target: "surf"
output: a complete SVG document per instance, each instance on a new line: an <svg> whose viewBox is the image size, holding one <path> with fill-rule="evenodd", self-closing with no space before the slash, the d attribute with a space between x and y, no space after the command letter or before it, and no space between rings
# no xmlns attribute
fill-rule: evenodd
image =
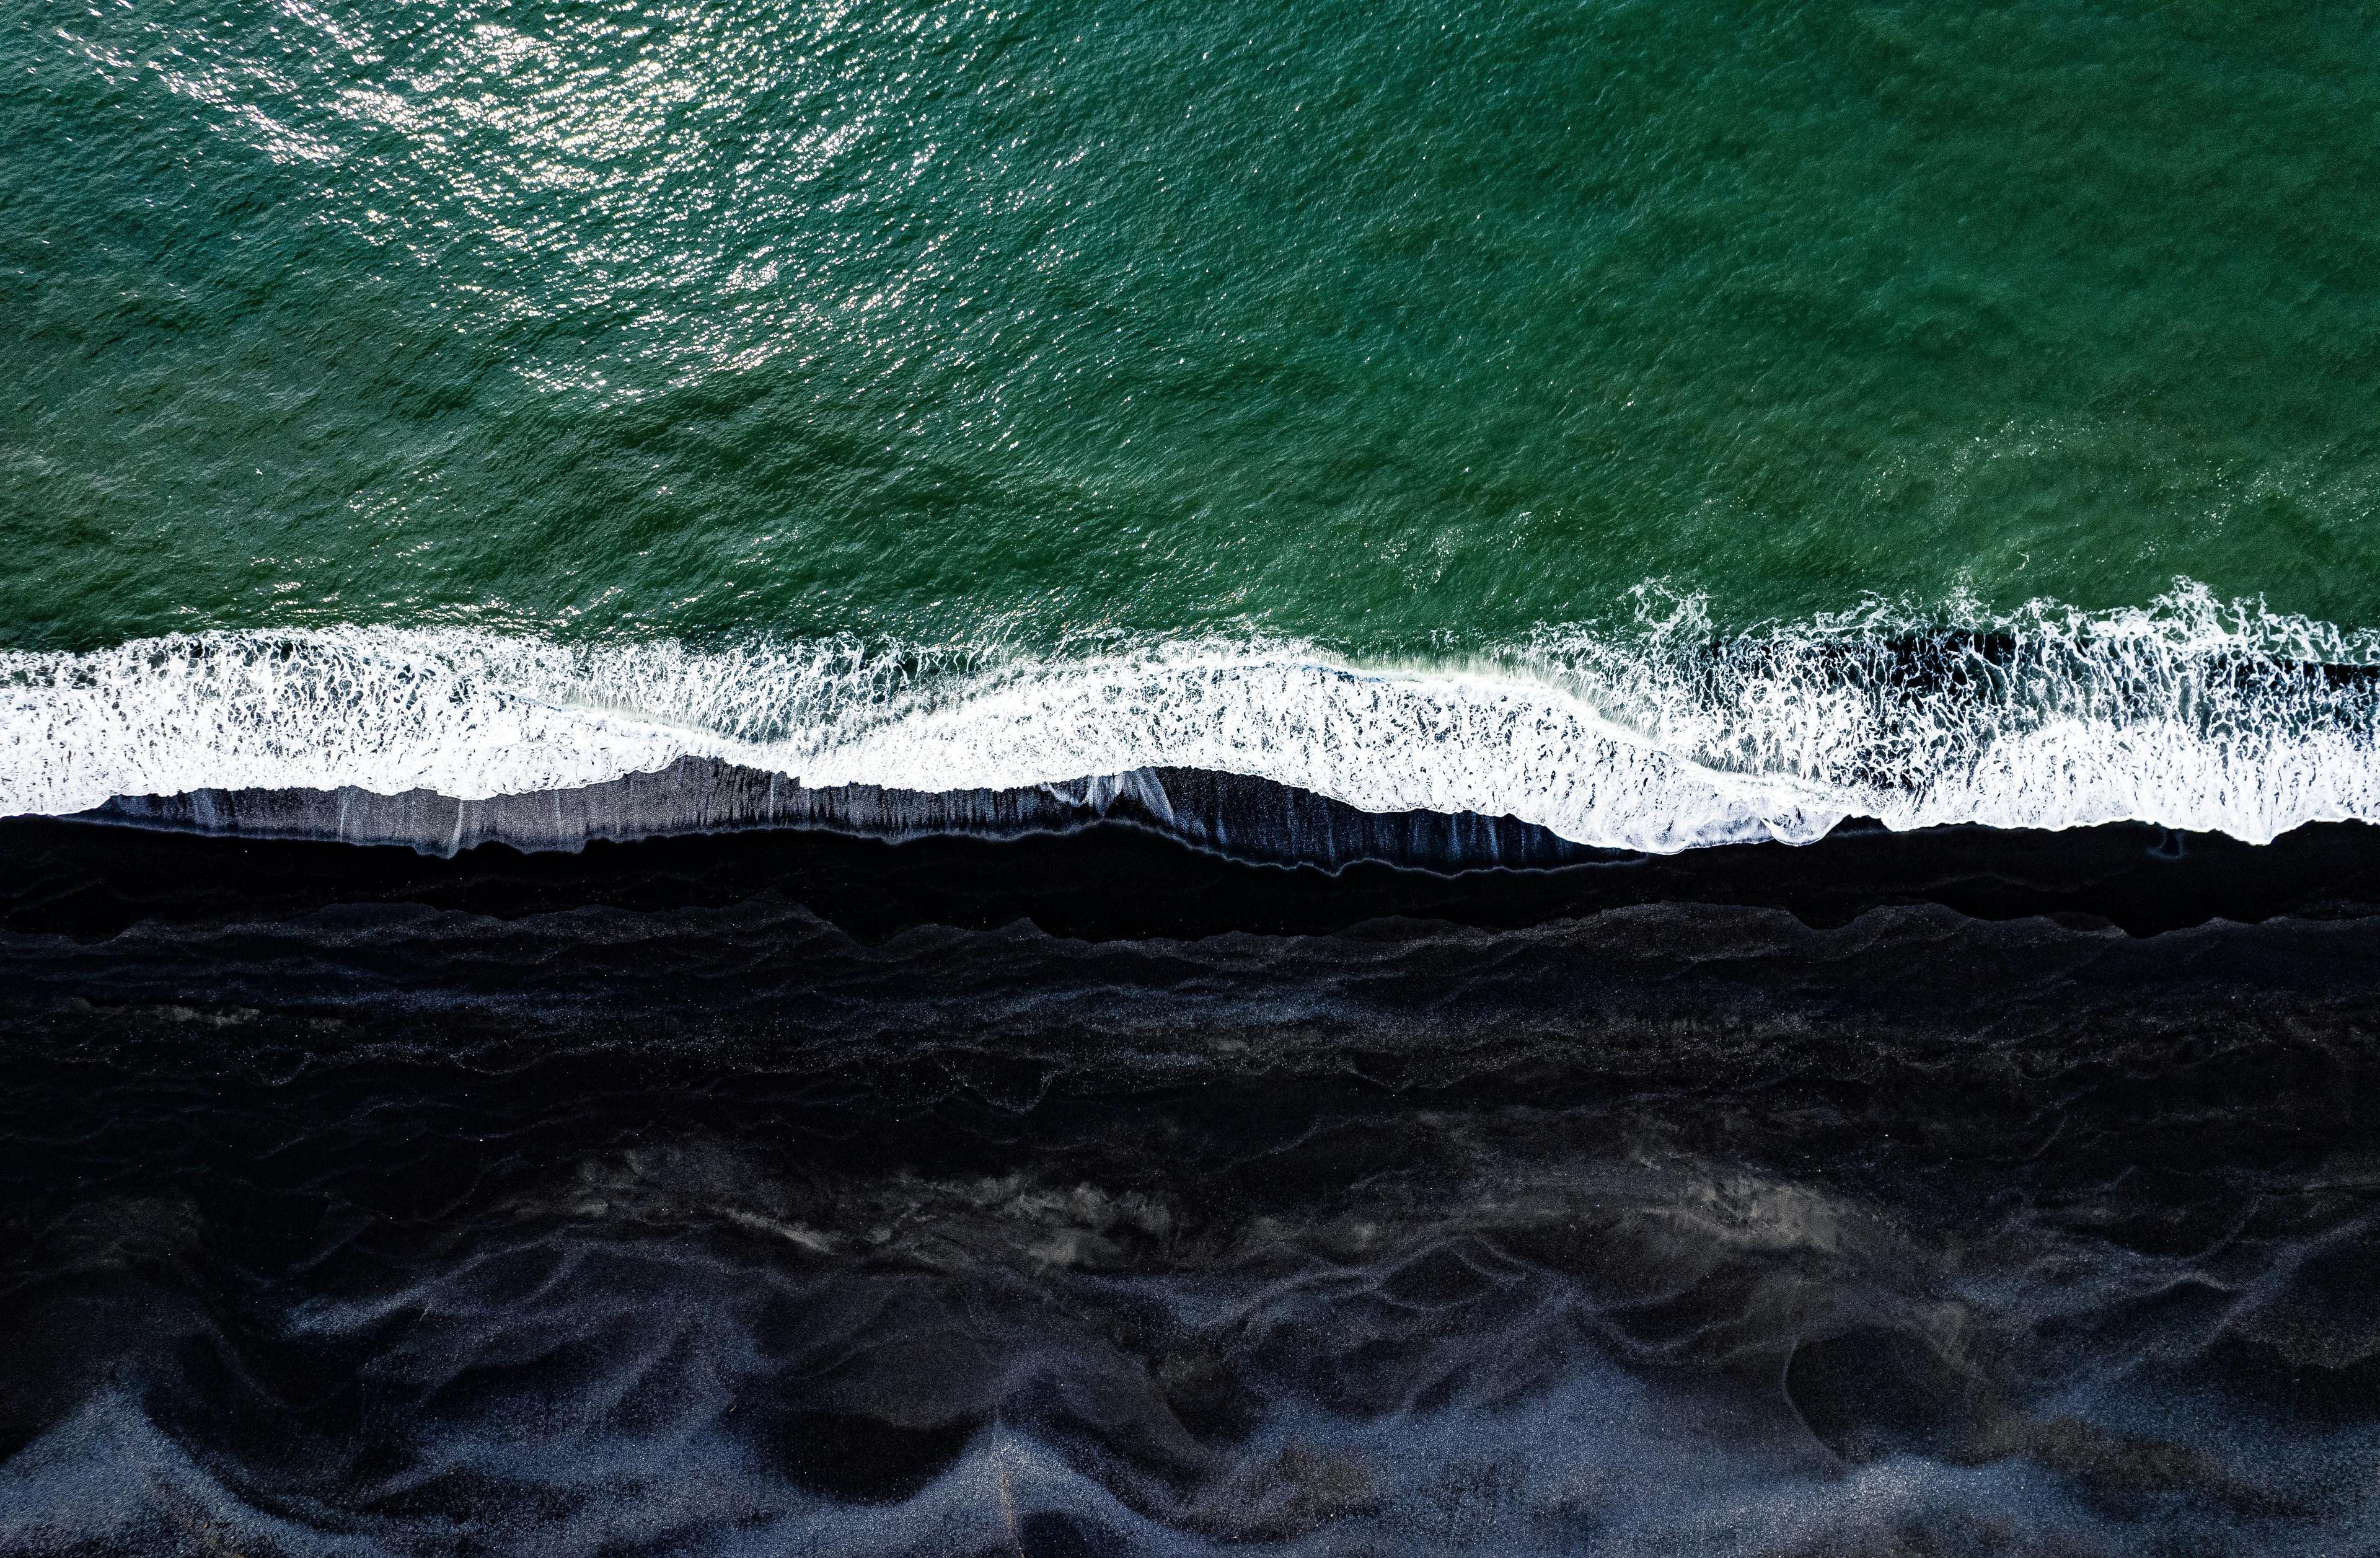
<svg viewBox="0 0 2380 1558"><path fill-rule="evenodd" d="M783 796L870 792L890 831L963 830L1002 804L900 799L1062 793L1060 810L1100 812L1120 797L1161 818L1164 771L1230 775L1363 811L1511 819L1578 846L1658 853L1760 840L1808 844L1854 816L1900 831L1959 823L2047 830L2134 821L2264 843L2306 822L2380 819L2380 647L2374 636L2217 598L2187 581L2149 607L2094 613L2043 601L2000 614L1960 599L1926 608L1873 600L1842 614L1720 632L1700 600L1645 588L1620 624L1548 629L1454 662L1365 663L1308 642L1208 639L1035 652L1012 647L748 640L708 647L664 639L577 643L453 627L354 627L168 636L81 652L12 652L0 661L0 814L141 813L128 798L261 793L441 797L455 804L573 795L643 776L743 774L772 797L745 822L820 822L822 808ZM577 838L704 828L707 804L660 804L643 785L643 817L582 820ZM570 846L567 828L523 839L534 846Z"/></svg>

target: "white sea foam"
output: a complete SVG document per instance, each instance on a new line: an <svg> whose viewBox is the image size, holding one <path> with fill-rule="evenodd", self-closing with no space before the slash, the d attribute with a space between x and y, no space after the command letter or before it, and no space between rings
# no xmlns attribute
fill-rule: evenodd
<svg viewBox="0 0 2380 1558"><path fill-rule="evenodd" d="M1361 668L1299 644L1180 643L1035 661L978 653L889 653L845 642L697 650L670 641L571 646L462 630L365 628L161 638L88 653L0 656L0 813L74 813L118 796L250 788L428 789L463 799L589 785L700 756L783 773L813 786L862 784L920 791L1010 788L1160 766L1210 769L1305 788L1368 810L1507 813L1583 844L1665 851L1743 839L1812 840L1853 814L1905 828L1960 822L2046 829L2131 819L2263 841L2308 821L2380 817L2380 687L2336 670L2380 663L2380 640L2182 589L2148 610L2092 615L2043 604L1997 618L1961 603L1922 614L1874 602L1855 614L1716 636L1694 602L1645 592L1634 622L1614 629L1551 633L1459 667Z"/></svg>

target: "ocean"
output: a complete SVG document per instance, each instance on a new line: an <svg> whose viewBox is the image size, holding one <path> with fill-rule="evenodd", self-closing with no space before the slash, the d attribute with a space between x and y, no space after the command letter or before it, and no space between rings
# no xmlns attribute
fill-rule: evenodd
<svg viewBox="0 0 2380 1558"><path fill-rule="evenodd" d="M2263 663L2373 663L2380 556L2355 541L2379 480L2380 80L2362 8L1369 6L1281 15L1203 7L73 7L29 12L6 38L5 503L9 753L0 807L64 813L126 793L335 785L483 795L601 782L699 752L829 784L1002 787L1167 763L1265 774L1372 809L1452 807L1520 816L1585 843L1670 848L1754 834L1807 838L1894 789L1950 791L1910 820L2050 825L2131 817L2260 838L2310 818L2371 815L2367 711ZM2015 673L1977 702L1926 688L1866 708L1867 676L1792 663L1963 631L2012 638ZM1610 769L1609 739L1658 767L1611 816L1562 795ZM2277 749L2271 775L2216 774L2234 728ZM1785 796L1730 807L1711 787Z"/></svg>
<svg viewBox="0 0 2380 1558"><path fill-rule="evenodd" d="M2379 924L2380 7L2340 4L1336 4L23 0L0 21L0 1329L36 1340L0 1378L0 1549L30 1552L2330 1552L2372 1540L2374 1019L2368 942Z"/></svg>

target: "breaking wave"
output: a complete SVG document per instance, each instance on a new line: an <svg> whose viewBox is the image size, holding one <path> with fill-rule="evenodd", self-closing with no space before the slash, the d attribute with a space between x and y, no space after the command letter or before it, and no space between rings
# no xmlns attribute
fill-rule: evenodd
<svg viewBox="0 0 2380 1558"><path fill-rule="evenodd" d="M1294 642L1174 642L1039 656L832 641L698 648L674 641L569 644L454 628L227 632L144 639L89 653L14 652L0 659L0 813L75 814L120 797L211 791L425 792L462 801L583 789L698 760L824 787L994 793L1167 768L1235 775L1310 793L1364 811L1506 815L1582 846L1659 852L1751 840L1812 841L1852 816L1903 830L1953 822L2046 830L2130 820L2264 842L2310 821L2380 820L2380 639L2215 598L2186 581L2149 608L2092 614L2043 602L2000 615L1960 600L1926 611L1876 600L1853 612L1722 635L1698 602L1645 586L1627 624L1555 631L1455 663L1365 665Z"/></svg>

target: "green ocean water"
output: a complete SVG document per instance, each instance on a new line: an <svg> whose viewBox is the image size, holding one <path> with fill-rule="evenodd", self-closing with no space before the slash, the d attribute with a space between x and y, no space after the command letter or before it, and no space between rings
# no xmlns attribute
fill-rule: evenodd
<svg viewBox="0 0 2380 1558"><path fill-rule="evenodd" d="M75 649L212 627L465 625L555 639L880 636L905 642L1285 636L1360 656L1432 655L1610 615L1645 579L1706 595L1720 626L1842 609L1864 596L2146 603L2184 575L2215 592L2356 627L2380 616L2380 28L2369 5L1513 4L555 5L29 0L0 33L0 648Z"/></svg>

